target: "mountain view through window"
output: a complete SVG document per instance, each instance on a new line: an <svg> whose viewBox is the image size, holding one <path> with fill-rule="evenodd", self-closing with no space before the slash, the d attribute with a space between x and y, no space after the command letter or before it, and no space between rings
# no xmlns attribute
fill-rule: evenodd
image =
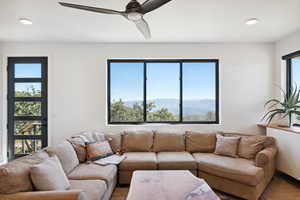
<svg viewBox="0 0 300 200"><path fill-rule="evenodd" d="M109 123L203 123L218 123L218 112L217 97L218 91L217 80L218 60L213 60L205 61L201 60L193 61L172 61L141 61L119 60L115 61L111 60L109 63L109 71L108 93L109 111L108 113Z"/></svg>

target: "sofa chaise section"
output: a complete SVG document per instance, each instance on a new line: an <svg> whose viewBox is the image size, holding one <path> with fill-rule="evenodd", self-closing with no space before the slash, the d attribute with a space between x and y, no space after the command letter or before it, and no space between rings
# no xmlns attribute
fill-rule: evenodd
<svg viewBox="0 0 300 200"><path fill-rule="evenodd" d="M198 177L205 179L210 186L221 191L249 200L257 200L261 195L271 180L274 175L275 171L275 162L277 150L274 141L272 143L272 138L268 137L266 145L264 149L257 153L255 159L251 160L242 158L234 158L216 155L212 153L192 153L197 162L198 168Z"/></svg>
<svg viewBox="0 0 300 200"><path fill-rule="evenodd" d="M198 171L203 172L213 175L234 181L244 184L252 186L256 185L262 181L264 177L264 170L261 168L255 166L255 162L253 161L241 158L234 158L221 156L211 153L195 153L193 154L198 164Z"/></svg>

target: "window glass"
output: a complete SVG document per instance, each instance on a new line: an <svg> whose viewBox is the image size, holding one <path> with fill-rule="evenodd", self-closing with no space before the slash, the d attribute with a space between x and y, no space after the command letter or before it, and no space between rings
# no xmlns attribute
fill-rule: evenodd
<svg viewBox="0 0 300 200"><path fill-rule="evenodd" d="M164 122L171 121L179 121L179 108L180 86L180 63L147 63L147 121L160 121Z"/></svg>
<svg viewBox="0 0 300 200"><path fill-rule="evenodd" d="M124 63L117 62L115 63L111 63L110 70L111 84L110 93L111 91L110 108L110 118L111 122L136 122L143 121L143 86L143 76L144 72L143 63L136 63L132 62Z"/></svg>
<svg viewBox="0 0 300 200"><path fill-rule="evenodd" d="M292 78L293 84L292 82L293 87L297 86L299 89L300 85L300 56L295 58L294 58L290 61L292 61Z"/></svg>
<svg viewBox="0 0 300 200"><path fill-rule="evenodd" d="M206 61L202 60L196 61L185 60L179 61L152 60L130 61L115 61L109 60L109 74L108 95L110 104L109 111L109 123L204 123L218 123L218 101L217 97L218 91L217 79L218 69L217 60Z"/></svg>
<svg viewBox="0 0 300 200"><path fill-rule="evenodd" d="M26 64L28 63L21 64L17 63L19 64L15 64L15 78L41 78L41 64L37 63L32 63Z"/></svg>
<svg viewBox="0 0 300 200"><path fill-rule="evenodd" d="M15 116L41 116L41 102L35 101L19 101L15 102Z"/></svg>
<svg viewBox="0 0 300 200"><path fill-rule="evenodd" d="M37 140L23 139L18 139L16 140L15 141L14 152L17 154L28 154L39 151L42 147L42 143L41 140Z"/></svg>
<svg viewBox="0 0 300 200"><path fill-rule="evenodd" d="M15 122L15 135L41 135L41 131L42 123L41 121L18 120L16 121Z"/></svg>
<svg viewBox="0 0 300 200"><path fill-rule="evenodd" d="M216 90L215 63L194 63L188 62L190 63L183 63L183 121L212 121L216 120L216 98L215 93L216 95Z"/></svg>
<svg viewBox="0 0 300 200"><path fill-rule="evenodd" d="M15 83L15 97L41 97L41 83Z"/></svg>

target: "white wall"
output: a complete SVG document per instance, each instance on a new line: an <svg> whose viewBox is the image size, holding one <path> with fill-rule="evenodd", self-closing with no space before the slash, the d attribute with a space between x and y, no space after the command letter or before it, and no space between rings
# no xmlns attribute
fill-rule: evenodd
<svg viewBox="0 0 300 200"><path fill-rule="evenodd" d="M222 130L229 131L239 131L251 133L258 131L256 124L260 120L263 110L263 105L272 95L272 91L275 48L273 44L48 44L5 43L3 49L5 62L7 56L49 56L49 134L51 143L57 143L62 139L83 130L88 130L92 129L115 132L126 130L154 129L156 130L183 131L187 130L208 131ZM220 60L220 99L221 125L159 125L137 126L106 126L106 58L216 58Z"/></svg>
<svg viewBox="0 0 300 200"><path fill-rule="evenodd" d="M0 123L1 121L0 126L0 165L2 161L3 163L3 153L5 153L1 150L3 150L3 123L3 100L3 83L2 79L3 71L2 59L0 59ZM2 44L0 41L0 58L2 58Z"/></svg>
<svg viewBox="0 0 300 200"><path fill-rule="evenodd" d="M276 65L275 76L276 84L284 89L286 88L286 62L282 60L282 56L295 52L300 50L300 31L297 32L286 37L282 39L276 43ZM278 88L272 87L276 90L274 90L274 94L278 97L280 97L280 92Z"/></svg>

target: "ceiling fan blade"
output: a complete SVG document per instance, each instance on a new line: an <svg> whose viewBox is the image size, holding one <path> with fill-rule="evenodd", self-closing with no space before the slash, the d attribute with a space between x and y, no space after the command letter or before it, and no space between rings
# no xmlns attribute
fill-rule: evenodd
<svg viewBox="0 0 300 200"><path fill-rule="evenodd" d="M142 4L141 7L141 13L145 14L154 10L158 8L171 1L172 0L148 0Z"/></svg>
<svg viewBox="0 0 300 200"><path fill-rule="evenodd" d="M143 35L146 38L144 39L149 39L151 38L151 34L149 26L147 22L142 18L139 20L133 21L136 25L136 26Z"/></svg>
<svg viewBox="0 0 300 200"><path fill-rule="evenodd" d="M93 7L81 5L68 3L60 2L58 3L61 5L67 7L78 9L94 12L106 14L113 14L124 15L124 12L118 11L102 8Z"/></svg>

